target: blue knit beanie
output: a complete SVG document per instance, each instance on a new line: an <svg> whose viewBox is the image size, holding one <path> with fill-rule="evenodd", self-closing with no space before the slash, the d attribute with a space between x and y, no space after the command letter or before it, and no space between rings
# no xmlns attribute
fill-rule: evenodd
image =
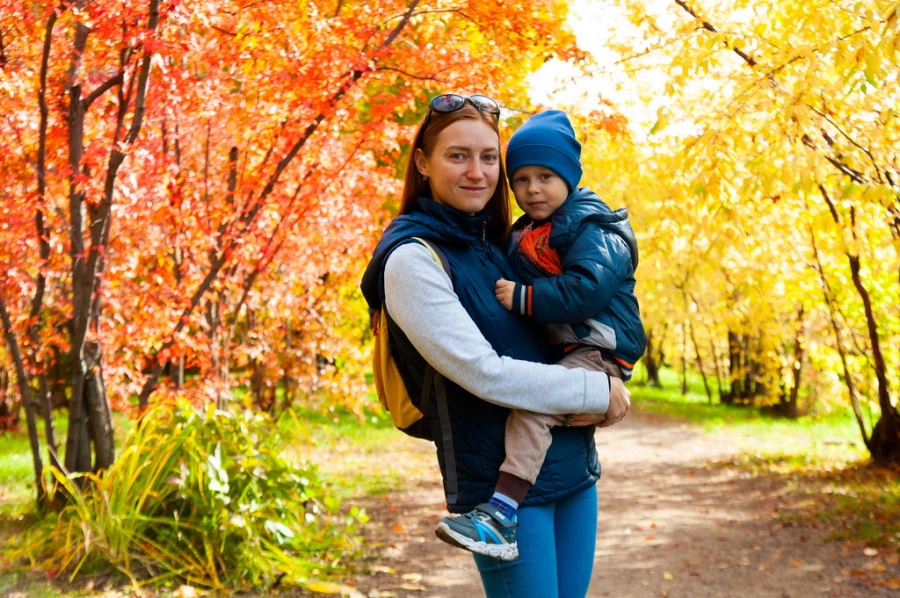
<svg viewBox="0 0 900 598"><path fill-rule="evenodd" d="M565 181L570 193L577 188L583 173L580 161L581 146L575 137L574 131L565 112L558 110L548 110L534 115L514 133L508 142L506 160L507 172L511 182L516 171L523 166L541 166L551 169Z"/></svg>

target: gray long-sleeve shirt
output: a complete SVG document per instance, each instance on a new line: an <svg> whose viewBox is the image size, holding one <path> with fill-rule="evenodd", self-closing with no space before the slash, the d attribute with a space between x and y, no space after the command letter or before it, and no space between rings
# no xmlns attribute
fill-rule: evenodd
<svg viewBox="0 0 900 598"><path fill-rule="evenodd" d="M435 261L427 248L417 243L409 243L399 247L390 254L385 265L384 274L385 305L395 323L402 329L418 352L440 373L477 397L501 406L550 414L606 413L609 402L609 382L606 374L518 360L499 356L484 337L455 295L449 276Z"/></svg>

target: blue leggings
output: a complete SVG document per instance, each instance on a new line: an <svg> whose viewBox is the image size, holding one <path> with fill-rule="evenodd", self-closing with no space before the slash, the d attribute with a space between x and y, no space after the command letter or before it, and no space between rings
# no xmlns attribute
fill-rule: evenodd
<svg viewBox="0 0 900 598"><path fill-rule="evenodd" d="M598 510L596 486L592 485L588 489L556 502L543 505L524 507L518 510L518 534L519 559L512 562L504 562L479 555L474 555L482 580L487 598L585 598L591 578L596 540Z"/></svg>

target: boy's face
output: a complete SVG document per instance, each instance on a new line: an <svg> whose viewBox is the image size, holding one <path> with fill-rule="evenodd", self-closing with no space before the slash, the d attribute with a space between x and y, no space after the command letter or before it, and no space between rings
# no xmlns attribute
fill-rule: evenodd
<svg viewBox="0 0 900 598"><path fill-rule="evenodd" d="M544 220L550 217L565 201L569 193L568 188L564 180L552 170L542 166L535 166L531 165L521 167L513 174L511 187L517 203L524 212L534 220Z"/></svg>

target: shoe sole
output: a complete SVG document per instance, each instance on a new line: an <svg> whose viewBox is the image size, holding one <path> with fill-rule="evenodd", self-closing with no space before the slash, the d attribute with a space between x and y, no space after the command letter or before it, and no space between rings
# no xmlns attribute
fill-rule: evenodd
<svg viewBox="0 0 900 598"><path fill-rule="evenodd" d="M443 541L453 546L467 550L485 556L508 562L517 560L519 556L517 545L513 544L498 545L473 540L454 531L444 523L440 522L435 530L435 535Z"/></svg>

